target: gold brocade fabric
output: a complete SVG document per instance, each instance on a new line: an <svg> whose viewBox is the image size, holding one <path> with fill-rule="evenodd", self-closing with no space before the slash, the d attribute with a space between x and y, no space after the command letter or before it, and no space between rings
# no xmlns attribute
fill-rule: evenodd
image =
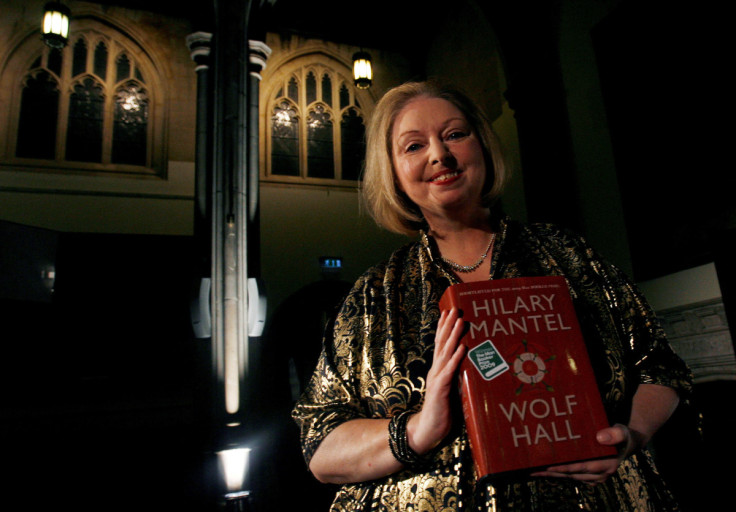
<svg viewBox="0 0 736 512"><path fill-rule="evenodd" d="M434 248L427 241L410 243L395 252L387 263L371 268L357 282L343 306L327 339L311 382L292 413L300 428L304 456L308 462L323 438L341 423L357 418L388 418L406 409L421 409L426 376L432 361L434 333L439 316L438 300L453 278L433 256ZM497 227L499 232L492 258L491 276L495 279L525 276L564 275L568 281L610 422L627 423L632 395L640 382L667 385L686 395L690 389L690 374L685 364L672 351L650 309L634 286L615 268L601 260L581 238L548 225L525 225L502 219ZM378 480L341 486L331 511L568 511L653 511L678 510L646 451L624 460L616 474L600 485L579 484L567 479L519 477L491 484L476 479L458 400L453 430L435 453L432 466L425 472L417 473L406 470Z"/></svg>

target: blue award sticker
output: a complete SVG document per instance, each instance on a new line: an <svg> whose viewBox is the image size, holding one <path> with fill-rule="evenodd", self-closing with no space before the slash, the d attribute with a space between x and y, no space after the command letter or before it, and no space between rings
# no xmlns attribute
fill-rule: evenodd
<svg viewBox="0 0 736 512"><path fill-rule="evenodd" d="M505 361L490 340L486 341L475 347L469 351L468 355L471 361L484 379L489 381L501 374L509 369L509 365Z"/></svg>

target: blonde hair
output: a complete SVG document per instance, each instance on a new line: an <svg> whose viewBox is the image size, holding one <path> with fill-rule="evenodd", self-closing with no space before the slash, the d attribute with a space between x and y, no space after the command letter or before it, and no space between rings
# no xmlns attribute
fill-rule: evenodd
<svg viewBox="0 0 736 512"><path fill-rule="evenodd" d="M367 127L367 145L366 162L362 185L362 192L369 212L378 224L391 231L412 236L426 225L420 209L396 186L392 155L392 133L395 120L398 114L411 100L423 96L443 99L450 102L461 111L481 141L487 173L483 196L483 204L490 207L500 196L508 179L508 170L503 158L499 142L487 118L472 100L458 90L435 81L409 82L389 90L377 104Z"/></svg>

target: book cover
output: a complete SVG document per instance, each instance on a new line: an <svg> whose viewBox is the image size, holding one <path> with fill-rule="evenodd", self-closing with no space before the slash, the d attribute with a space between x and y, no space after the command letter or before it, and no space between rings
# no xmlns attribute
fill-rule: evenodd
<svg viewBox="0 0 736 512"><path fill-rule="evenodd" d="M467 329L462 339L468 350L459 370L464 417L474 460L481 477L615 455L615 447L601 446L595 439L596 431L609 426L566 281L562 276L516 278L459 284L448 287L440 302L440 309L460 308Z"/></svg>

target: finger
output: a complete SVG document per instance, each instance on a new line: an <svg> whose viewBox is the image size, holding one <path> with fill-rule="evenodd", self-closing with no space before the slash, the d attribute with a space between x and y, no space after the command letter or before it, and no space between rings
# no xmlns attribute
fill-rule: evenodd
<svg viewBox="0 0 736 512"><path fill-rule="evenodd" d="M547 470L533 473L532 476L537 477L565 478L588 483L597 483L605 481L608 476L608 473L588 472L576 472L558 471Z"/></svg>
<svg viewBox="0 0 736 512"><path fill-rule="evenodd" d="M445 326L447 318L451 311L447 310L442 310L439 318L437 327L436 336L439 336L440 334L443 330Z"/></svg>
<svg viewBox="0 0 736 512"><path fill-rule="evenodd" d="M462 318L459 314L456 314L455 321L452 330L450 334L450 338L454 340L455 342L459 341L462 337L463 332L464 328L464 322Z"/></svg>
<svg viewBox="0 0 736 512"><path fill-rule="evenodd" d="M444 341L444 346L448 348L448 350L454 352L455 348L462 336L463 331L464 327L464 323L462 319L458 315L453 319L448 317L448 320L453 320L452 323L448 323L448 330L447 335Z"/></svg>
<svg viewBox="0 0 736 512"><path fill-rule="evenodd" d="M596 435L596 439L600 444L609 445L617 445L622 444L628 441L629 435L628 428L619 424L598 431Z"/></svg>
<svg viewBox="0 0 736 512"><path fill-rule="evenodd" d="M462 332L464 327L461 319L458 319L455 328L446 342L440 349L440 353L436 354L435 361L443 373L447 373L450 377L455 373L457 368L464 357L466 352L466 348L464 344L459 341L459 336Z"/></svg>
<svg viewBox="0 0 736 512"><path fill-rule="evenodd" d="M540 476L556 478L564 478L577 481L582 482L589 484L595 484L600 483L606 480L606 477L603 475L591 474L572 474L562 473L546 472L546 474L540 475L534 475L536 476Z"/></svg>
<svg viewBox="0 0 736 512"><path fill-rule="evenodd" d="M454 323L453 318L456 308L451 309L442 311L438 323L437 330L435 334L435 342L439 341L441 342L445 340L449 335L452 329Z"/></svg>
<svg viewBox="0 0 736 512"><path fill-rule="evenodd" d="M452 337L457 327L457 322L459 318L459 313L457 308L451 308L444 317L441 316L435 336L435 345L438 349L442 349Z"/></svg>
<svg viewBox="0 0 736 512"><path fill-rule="evenodd" d="M449 372L454 376L457 370L464 358L466 353L466 348L464 344L460 343L456 349L446 367Z"/></svg>
<svg viewBox="0 0 736 512"><path fill-rule="evenodd" d="M583 473L589 473L594 472L598 469L594 466L590 466L585 463L577 463L573 464L569 464L553 466L548 467L546 470L547 471L564 474Z"/></svg>
<svg viewBox="0 0 736 512"><path fill-rule="evenodd" d="M586 482L601 482L606 480L611 474L615 473L619 463L618 458L608 458L563 465L551 466L542 471L535 472L532 476L544 476L568 478Z"/></svg>
<svg viewBox="0 0 736 512"><path fill-rule="evenodd" d="M437 354L438 362L443 368L447 368L453 374L458 362L457 359L462 357L464 353L464 347L460 341L464 328L464 323L461 318L457 318L450 333L445 341L437 348L438 352Z"/></svg>
<svg viewBox="0 0 736 512"><path fill-rule="evenodd" d="M456 320L446 345L448 352L452 353L452 359L457 358L459 353L464 355L465 347L461 341L465 326L462 318L458 317Z"/></svg>

